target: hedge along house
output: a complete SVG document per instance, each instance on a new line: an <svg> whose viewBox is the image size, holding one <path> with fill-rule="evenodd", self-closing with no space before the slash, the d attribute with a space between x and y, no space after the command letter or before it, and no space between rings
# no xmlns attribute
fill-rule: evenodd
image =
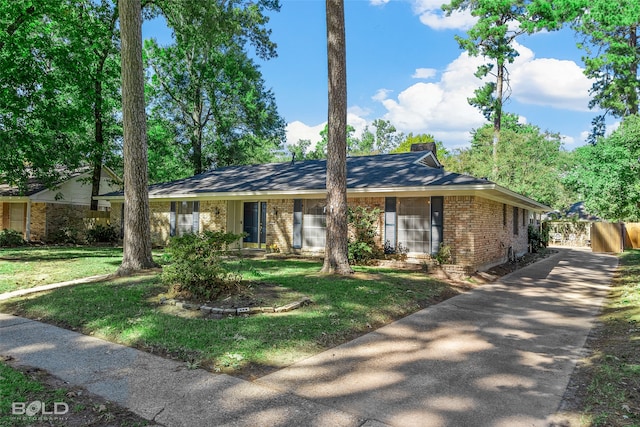
<svg viewBox="0 0 640 427"><path fill-rule="evenodd" d="M84 169L68 174L67 178L52 188L47 188L41 183L34 179L29 180L26 190L22 191L16 187L5 184L0 184L0 230L5 229L15 230L23 234L23 238L28 241L46 241L59 230L72 228L82 235L90 223L91 185L92 170ZM100 184L100 193L118 191L121 187L120 180L110 168L103 167ZM109 202L99 200L98 209L104 212L110 209Z"/></svg>
<svg viewBox="0 0 640 427"><path fill-rule="evenodd" d="M482 269L505 261L510 253L523 255L528 249L527 227L548 207L486 180L445 171L431 150L406 153L347 158L347 185L349 207L362 206L381 209L378 226L379 242L393 248L406 247L411 258L429 258L444 244L451 248L452 262L467 270ZM224 230L247 235L236 245L243 248L277 248L284 253L317 253L324 250L325 238L326 160L312 160L223 168L173 182L153 185L149 188L152 240L155 245L165 245L171 236L206 230ZM121 224L123 193L113 193L100 197L111 202L111 224Z"/></svg>

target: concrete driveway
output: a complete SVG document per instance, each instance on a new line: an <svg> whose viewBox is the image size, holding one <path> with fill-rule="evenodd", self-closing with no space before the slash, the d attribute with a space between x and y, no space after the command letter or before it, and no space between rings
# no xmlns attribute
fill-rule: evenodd
<svg viewBox="0 0 640 427"><path fill-rule="evenodd" d="M421 311L346 344L320 354L260 379L256 382L368 419L394 426L543 426L548 424L548 417L557 410L571 374L608 289L617 260L614 256L592 254L588 251L561 249L559 254L504 277L500 282L484 286Z"/></svg>

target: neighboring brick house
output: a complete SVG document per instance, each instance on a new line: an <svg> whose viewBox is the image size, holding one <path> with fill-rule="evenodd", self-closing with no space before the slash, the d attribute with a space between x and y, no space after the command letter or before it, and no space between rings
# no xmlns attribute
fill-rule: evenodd
<svg viewBox="0 0 640 427"><path fill-rule="evenodd" d="M540 214L550 208L487 180L444 171L432 150L407 153L354 157L347 158L348 205L381 209L378 232L381 244L407 248L411 258L427 258L438 252L441 244L450 246L453 262L466 270L484 269L505 261L510 254L521 255L528 251L527 231L529 223L537 223ZM325 242L326 160L313 160L258 165L225 167L185 179L149 186L152 241L157 245L165 245L170 236L195 231L224 229L230 232L248 234L238 245L244 248L265 248L275 245L284 253L322 252ZM123 196L121 192L100 197L111 202L111 224L121 224Z"/></svg>
<svg viewBox="0 0 640 427"><path fill-rule="evenodd" d="M16 187L5 184L0 184L0 230L9 229L21 232L26 241L47 241L52 234L61 229L68 228L75 229L81 236L87 228L91 199L91 178L92 172L86 169L70 173L67 178L52 189L48 189L35 179L29 180L26 191L21 191ZM121 188L120 180L109 168L103 168L100 187L101 193L117 191ZM99 210L106 211L111 208L107 201L99 201Z"/></svg>

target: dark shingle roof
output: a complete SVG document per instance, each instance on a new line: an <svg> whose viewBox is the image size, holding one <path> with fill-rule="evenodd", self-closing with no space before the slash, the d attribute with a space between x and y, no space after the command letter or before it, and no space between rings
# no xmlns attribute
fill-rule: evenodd
<svg viewBox="0 0 640 427"><path fill-rule="evenodd" d="M325 190L326 176L326 160L309 160L304 161L244 166L232 166L206 172L196 176L175 181L150 186L149 193L151 197L158 197L176 195L194 195L209 193L229 193L318 190ZM486 180L458 174L427 166L417 162L425 156L425 152L355 157L347 158L347 185L348 189L369 188L393 188L410 187L487 184Z"/></svg>

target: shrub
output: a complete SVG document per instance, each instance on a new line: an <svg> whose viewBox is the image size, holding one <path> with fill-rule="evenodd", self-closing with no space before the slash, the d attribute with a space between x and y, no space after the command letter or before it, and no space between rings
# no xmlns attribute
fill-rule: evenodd
<svg viewBox="0 0 640 427"><path fill-rule="evenodd" d="M350 264L369 264L372 260L381 258L384 252L375 240L377 234L377 226L381 210L376 208L372 209L368 209L364 207L348 208L348 221L352 231L352 236L350 236L348 244L348 255Z"/></svg>
<svg viewBox="0 0 640 427"><path fill-rule="evenodd" d="M0 234L0 247L14 247L23 245L25 243L20 232L13 230L4 229Z"/></svg>
<svg viewBox="0 0 640 427"><path fill-rule="evenodd" d="M62 227L50 233L49 234L47 240L49 243L58 244L78 244L81 240L79 236L79 232L75 228L69 227Z"/></svg>
<svg viewBox="0 0 640 427"><path fill-rule="evenodd" d="M241 277L237 269L228 262L229 245L244 236L240 234L226 233L222 231L206 231L198 234L188 234L178 237L173 237L170 241L165 252L168 263L163 269L162 278L163 283L172 287L174 292L180 293L188 297L207 300L211 300L223 293L231 291L239 286Z"/></svg>
<svg viewBox="0 0 640 427"><path fill-rule="evenodd" d="M98 224L94 228L87 230L87 241L90 243L112 243L117 242L119 238L119 234L115 228L111 226L107 226Z"/></svg>
<svg viewBox="0 0 640 427"><path fill-rule="evenodd" d="M406 261L408 255L409 249L404 246L400 243L399 243L394 247L391 242L387 240L384 246L384 250L385 258L390 259L397 261Z"/></svg>
<svg viewBox="0 0 640 427"><path fill-rule="evenodd" d="M442 243L441 243L437 253L436 252L435 259L439 266L440 265L447 264L451 263L452 259L451 252L451 247Z"/></svg>
<svg viewBox="0 0 640 427"><path fill-rule="evenodd" d="M528 228L528 242L532 252L535 253L539 252L542 249L546 248L549 238L549 229L543 226L542 229L530 225Z"/></svg>

